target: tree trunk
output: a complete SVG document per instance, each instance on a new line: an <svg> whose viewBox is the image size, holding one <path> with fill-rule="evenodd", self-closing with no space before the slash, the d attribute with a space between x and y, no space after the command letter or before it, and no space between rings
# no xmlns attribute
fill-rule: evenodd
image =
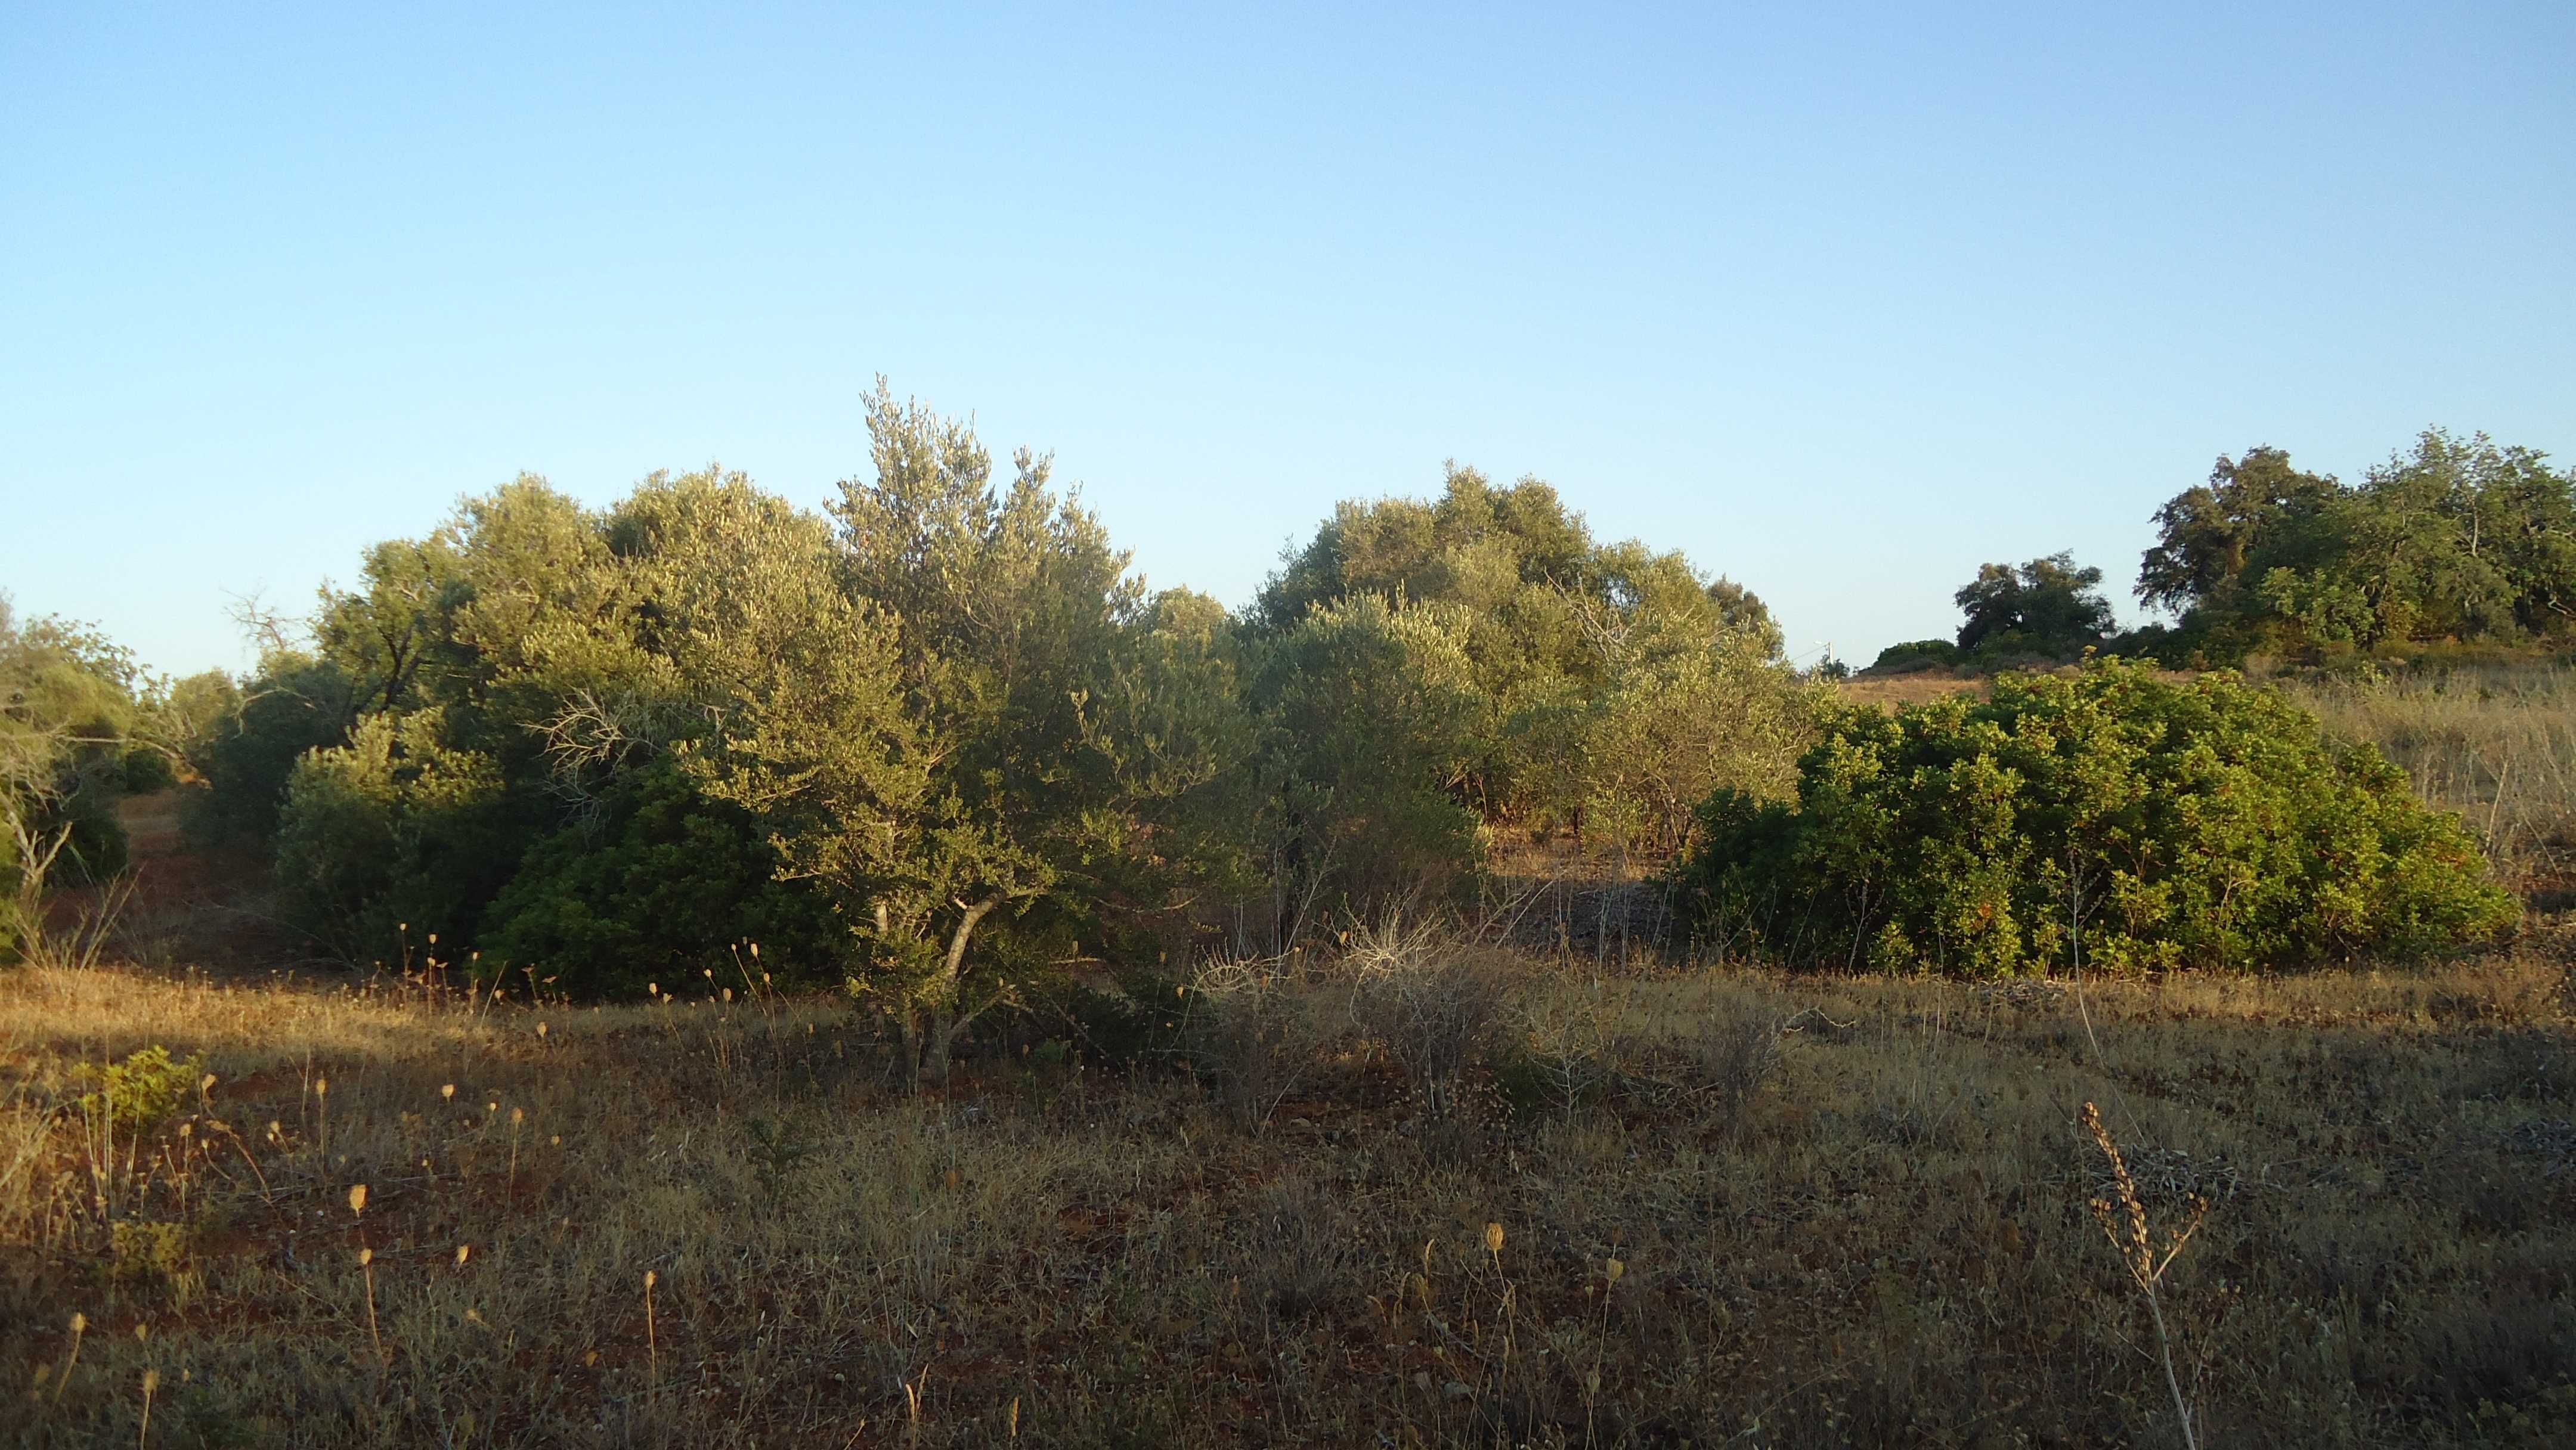
<svg viewBox="0 0 2576 1450"><path fill-rule="evenodd" d="M955 1031L975 1014L959 1012L964 960L973 931L984 917L1001 904L1005 897L997 893L974 903L956 902L962 914L952 934L940 977L928 999L909 1004L904 1019L904 1049L911 1090L944 1090L947 1085Z"/></svg>
<svg viewBox="0 0 2576 1450"><path fill-rule="evenodd" d="M906 1092L917 1093L923 1088L922 1009L907 1003L900 1016L901 1049Z"/></svg>
<svg viewBox="0 0 2576 1450"><path fill-rule="evenodd" d="M957 1015L952 1007L942 1006L930 1009L919 1066L919 1086L934 1091L944 1091L948 1085L952 1041Z"/></svg>

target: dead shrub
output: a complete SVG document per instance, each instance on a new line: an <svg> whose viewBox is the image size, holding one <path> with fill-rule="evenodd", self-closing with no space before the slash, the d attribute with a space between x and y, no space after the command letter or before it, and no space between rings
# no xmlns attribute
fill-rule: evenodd
<svg viewBox="0 0 2576 1450"><path fill-rule="evenodd" d="M1187 1047L1202 1074L1213 1082L1230 1117L1249 1131L1260 1132L1283 1105L1311 1081L1336 1033L1319 1012L1312 987L1297 981L1277 958L1211 964L1200 972L1188 994Z"/></svg>
<svg viewBox="0 0 2576 1450"><path fill-rule="evenodd" d="M1623 1061L1638 1045L1623 1036L1622 1027L1632 995L1624 984L1596 979L1588 983L1534 978L1510 1002L1510 1022L1516 1041L1501 1074L1505 1097L1521 1108L1542 1108L1569 1116L1612 1095L1625 1079Z"/></svg>
<svg viewBox="0 0 2576 1450"><path fill-rule="evenodd" d="M1665 1104L1710 1125L1720 1137L1740 1143L1751 1131L1754 1105L1766 1087L1778 1077L1784 1064L1784 1044L1792 1018L1731 1003L1692 1015L1662 1044L1656 1073L1635 1083Z"/></svg>
<svg viewBox="0 0 2576 1450"><path fill-rule="evenodd" d="M1364 1239L1352 1230L1332 1196L1307 1177L1289 1177L1260 1189L1250 1205L1249 1224L1256 1241L1252 1247L1254 1300L1267 1315L1286 1323L1301 1322L1329 1306L1337 1288L1356 1281L1357 1247Z"/></svg>
<svg viewBox="0 0 2576 1450"><path fill-rule="evenodd" d="M1475 1116L1472 1098L1504 1044L1512 972L1509 959L1496 952L1454 945L1420 927L1407 930L1354 933L1365 939L1348 960L1356 977L1350 998L1353 1021L1362 1035L1379 1045L1403 1071L1409 1085L1414 1122L1425 1138L1447 1138Z"/></svg>
<svg viewBox="0 0 2576 1450"><path fill-rule="evenodd" d="M1779 1072L1783 1062L1782 1023L1766 1017L1707 1017L1683 1038L1692 1071L1690 1079L1704 1105L1716 1116L1741 1128L1748 1121L1750 1107L1762 1090Z"/></svg>

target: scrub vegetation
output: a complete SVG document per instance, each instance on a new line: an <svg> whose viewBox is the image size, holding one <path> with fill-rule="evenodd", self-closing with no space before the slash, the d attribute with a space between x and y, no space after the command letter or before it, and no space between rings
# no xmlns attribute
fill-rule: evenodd
<svg viewBox="0 0 2576 1450"><path fill-rule="evenodd" d="M2119 635L2095 570L2063 555L1978 570L1957 637L1897 647L1866 673L1791 660L1762 601L1676 552L1597 538L1548 485L1449 466L1437 497L1344 503L1242 609L1145 584L1039 453L997 465L970 428L878 389L869 469L814 512L720 468L655 476L597 509L526 476L367 556L303 618L244 610L263 656L249 675L158 680L94 629L0 611L0 1438L26 1445L1292 1445L2318 1444L2561 1445L2576 1437L2576 689L2566 668L2572 481L2535 454L2435 432L2352 488L2257 448L2165 506L2143 586L2172 621Z"/></svg>

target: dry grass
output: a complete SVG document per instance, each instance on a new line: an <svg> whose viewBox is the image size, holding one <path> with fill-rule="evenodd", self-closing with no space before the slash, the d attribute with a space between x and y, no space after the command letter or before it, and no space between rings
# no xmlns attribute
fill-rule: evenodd
<svg viewBox="0 0 2576 1450"><path fill-rule="evenodd" d="M1851 703L1875 705L1883 709L1922 704L1962 693L1982 697L1991 692L1991 678L1971 671L1933 667L1904 673L1879 674L1865 673L1837 683L1835 692Z"/></svg>
<svg viewBox="0 0 2576 1450"><path fill-rule="evenodd" d="M2561 665L2526 664L2414 669L2369 684L2328 679L2284 684L2289 694L2316 711L2336 734L2375 745L2407 771L2426 802L2459 812L2479 834L2490 856L2546 910L2576 905L2576 669Z"/></svg>
<svg viewBox="0 0 2576 1450"><path fill-rule="evenodd" d="M2179 1443L2147 1308L2088 1205L2116 1193L2078 1111L2098 1100L2145 1214L2209 1216L2156 1287L2203 1443L2565 1444L2576 1431L2576 1173L2565 1170L2575 1084L2564 962L2530 954L2425 970L1993 993L1933 983L1694 975L1570 979L1491 957L1414 964L1443 974L1492 970L1477 1022L1434 1021L1387 988L1334 980L1273 985L1329 1030L1265 1036L1259 1091L1165 1063L1125 1070L990 1047L942 1101L890 1096L878 1048L833 1004L498 1008L479 1020L381 996L116 971L25 971L0 979L0 1370L15 1444L134 1443L152 1373L150 1444L1682 1445ZM93 1130L81 1072L157 1043L215 1076L153 1122ZM1405 1054L1448 1082L1428 1100L1377 1034L1415 1032Z"/></svg>

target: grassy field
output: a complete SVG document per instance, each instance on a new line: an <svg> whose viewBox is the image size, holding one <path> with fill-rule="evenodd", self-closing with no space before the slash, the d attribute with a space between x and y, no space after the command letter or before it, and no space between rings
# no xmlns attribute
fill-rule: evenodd
<svg viewBox="0 0 2576 1450"><path fill-rule="evenodd" d="M2511 957L2399 972L1999 989L1736 974L1573 981L1496 954L1425 947L1312 981L1210 983L1196 1066L1148 1060L1118 1073L1045 1045L976 1061L944 1100L901 1099L846 1009L713 993L599 1010L502 1004L477 1014L392 995L103 971L20 973L0 1006L1 1359L19 1444L290 1444L2179 1444L2150 1310L2092 1205L2129 1217L2081 1107L2098 1102L2157 1238L2206 1212L2157 1289L2200 1443L2564 1444L2576 1430L2576 1135L2565 960L2542 943ZM138 1073L112 1092L95 1069L156 1045L181 1060L160 1103Z"/></svg>
<svg viewBox="0 0 2576 1450"><path fill-rule="evenodd" d="M140 818L146 864L120 966L0 973L0 1443L32 1445L2158 1445L2201 1444L2576 1444L2576 898L2576 686L2560 671L2293 685L2337 731L2407 763L2428 799L2464 811L2534 912L2510 952L2278 977L1967 984L1664 970L1597 949L1540 957L1427 936L1370 938L1326 966L1209 970L1124 1048L1039 1017L977 1042L946 1095L904 1096L866 1015L710 978L631 1004L461 1003L408 982L188 968L263 951L255 917Z"/></svg>

